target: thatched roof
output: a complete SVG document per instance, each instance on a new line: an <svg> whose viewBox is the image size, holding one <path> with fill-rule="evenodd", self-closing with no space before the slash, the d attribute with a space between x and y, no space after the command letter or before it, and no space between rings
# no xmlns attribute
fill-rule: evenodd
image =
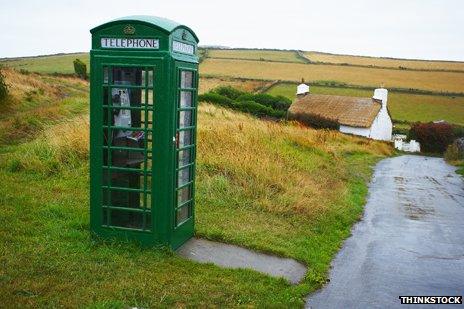
<svg viewBox="0 0 464 309"><path fill-rule="evenodd" d="M311 119L311 117L318 119L324 119L342 125L367 128L371 126L373 121L381 109L381 103L369 98L350 97L344 96L325 95L307 94L307 95L296 99L289 109L289 119Z"/></svg>

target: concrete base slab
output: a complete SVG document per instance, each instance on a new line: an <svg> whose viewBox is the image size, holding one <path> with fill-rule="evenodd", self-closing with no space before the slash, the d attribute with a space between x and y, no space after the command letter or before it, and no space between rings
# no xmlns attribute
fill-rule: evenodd
<svg viewBox="0 0 464 309"><path fill-rule="evenodd" d="M176 251L181 255L188 259L202 263L212 263L225 268L242 268L251 269L271 276L284 278L293 284L299 283L304 277L307 271L306 266L292 259L279 257L255 252L238 246L226 244L196 238L190 240Z"/></svg>

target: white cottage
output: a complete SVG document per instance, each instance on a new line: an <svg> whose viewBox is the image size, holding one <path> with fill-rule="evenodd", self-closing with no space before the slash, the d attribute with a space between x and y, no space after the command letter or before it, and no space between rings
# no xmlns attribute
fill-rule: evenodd
<svg viewBox="0 0 464 309"><path fill-rule="evenodd" d="M366 98L342 96L310 94L308 85L300 84L297 89L297 98L290 107L288 113L289 119L297 120L311 126L322 127L338 128L340 132L367 137L372 139L379 140L391 141L393 124L387 107L388 95L388 90L383 88L375 89L374 93L372 98Z"/></svg>

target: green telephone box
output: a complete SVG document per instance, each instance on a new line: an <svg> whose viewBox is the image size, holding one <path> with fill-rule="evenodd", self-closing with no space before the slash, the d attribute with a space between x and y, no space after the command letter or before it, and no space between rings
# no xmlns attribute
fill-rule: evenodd
<svg viewBox="0 0 464 309"><path fill-rule="evenodd" d="M197 36L190 28L163 18L148 16L131 16L117 19L101 25L91 30L92 35L90 97L90 198L91 230L102 238L132 239L149 246L168 246L175 249L194 235L194 213L196 137L196 117L198 77Z"/></svg>

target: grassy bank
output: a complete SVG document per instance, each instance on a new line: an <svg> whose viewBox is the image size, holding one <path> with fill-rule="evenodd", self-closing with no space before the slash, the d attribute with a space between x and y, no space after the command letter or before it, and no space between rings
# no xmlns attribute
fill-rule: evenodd
<svg viewBox="0 0 464 309"><path fill-rule="evenodd" d="M9 86L10 97L4 102L0 102L0 106L3 110L0 116L0 145L5 144L16 144L22 141L34 138L38 132L42 130L47 126L64 120L86 112L88 111L88 83L84 81L74 78L61 78L50 76L45 76L31 73L29 74L22 74L15 70L9 69L2 69L6 78L6 82Z"/></svg>
<svg viewBox="0 0 464 309"><path fill-rule="evenodd" d="M330 261L345 238L349 235L351 226L361 215L372 165L378 160L392 152L387 144L342 135L336 132L311 130L292 123L269 122L202 103L199 111L197 190L197 215L196 234L201 237L232 243L297 259L308 265L308 273L302 284L291 286L285 281L247 270L226 270L210 265L202 265L185 260L166 250L142 249L133 244L95 241L89 235L88 192L88 120L85 112L73 115L56 113L56 120L38 129L34 136L8 145L0 145L0 261L0 304L21 307L77 307L110 308L176 306L267 306L302 307L305 295L325 282ZM12 108L18 117L28 112L24 98L25 91L19 90L15 95L18 102ZM50 98L50 104L66 106L69 99L80 97L79 91L66 97ZM64 79L51 84L70 82Z"/></svg>

